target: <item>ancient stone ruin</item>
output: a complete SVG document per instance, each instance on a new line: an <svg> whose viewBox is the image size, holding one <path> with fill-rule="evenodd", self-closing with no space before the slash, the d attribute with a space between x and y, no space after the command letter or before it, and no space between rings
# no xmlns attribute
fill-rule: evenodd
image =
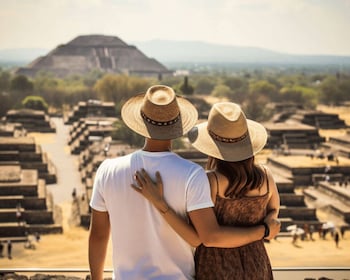
<svg viewBox="0 0 350 280"><path fill-rule="evenodd" d="M9 110L3 118L3 122L9 124L11 123L16 124L20 124L29 132L40 132L55 133L56 129L54 125L51 121L49 116L45 112L40 110L24 109L17 110Z"/></svg>
<svg viewBox="0 0 350 280"><path fill-rule="evenodd" d="M91 117L89 118L80 118L79 121L74 122L70 128L70 135L68 140L68 144L70 148L71 154L78 154L95 141L99 141L106 137L109 137L115 129L113 126L114 122L117 121L117 118L108 117L102 118L104 117Z"/></svg>
<svg viewBox="0 0 350 280"><path fill-rule="evenodd" d="M152 77L156 77L160 78L165 75L169 75L172 73L166 67L156 60L148 57L144 54L135 46L129 45L116 36L94 35L85 35L77 37L66 44L61 44L44 56L38 58L25 67L22 67L16 70L16 74L20 74L33 77L39 72L44 71L58 77L64 77L76 74L81 75L97 70L103 72L142 76Z"/></svg>
<svg viewBox="0 0 350 280"><path fill-rule="evenodd" d="M74 106L72 111L69 111L64 117L64 123L68 125L73 124L73 123L78 121L82 118L97 117L115 117L116 113L115 112L115 103L113 102L102 102L98 100L89 100L86 102L82 101L77 104L79 105Z"/></svg>
<svg viewBox="0 0 350 280"><path fill-rule="evenodd" d="M269 135L267 144L265 148L275 149L279 149L283 148L287 149L291 148L296 149L311 149L320 146L324 141L325 143L325 138L320 136L317 128L313 126L307 125L300 123L288 121L277 123L264 123L264 126L267 130Z"/></svg>
<svg viewBox="0 0 350 280"><path fill-rule="evenodd" d="M40 179L44 179L47 184L54 184L57 180L55 167L54 166L48 157L46 153L41 150L41 146L36 144L34 138L25 136L23 137L0 137L0 165L17 165L24 169L34 169L38 172L38 176Z"/></svg>
<svg viewBox="0 0 350 280"><path fill-rule="evenodd" d="M8 165L1 165L0 172L0 240L4 241L9 238L13 241L25 241L28 234L43 233L62 233L62 226L54 223L52 200L46 191L46 185L45 180L39 178L37 169L23 169L18 165L6 164Z"/></svg>

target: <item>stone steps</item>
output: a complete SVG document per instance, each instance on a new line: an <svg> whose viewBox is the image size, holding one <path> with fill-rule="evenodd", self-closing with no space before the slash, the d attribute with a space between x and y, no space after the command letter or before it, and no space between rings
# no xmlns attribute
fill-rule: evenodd
<svg viewBox="0 0 350 280"><path fill-rule="evenodd" d="M285 206L288 207L294 207L298 206L301 207L305 207L306 205L304 201L304 195L300 195L292 193L280 193L280 204Z"/></svg>
<svg viewBox="0 0 350 280"><path fill-rule="evenodd" d="M51 211L43 210L29 210L22 208L21 207L20 211L22 215L22 220L27 224L52 224L54 223L53 218L53 214ZM3 223L13 223L17 222L17 218L16 215L17 209L15 208L1 208L0 211L0 224Z"/></svg>
<svg viewBox="0 0 350 280"><path fill-rule="evenodd" d="M45 197L41 198L37 197L25 197L22 195L16 195L12 196L0 196L0 209L12 208L16 208L19 202L21 206L26 209L31 210L45 210L46 208L46 199Z"/></svg>
<svg viewBox="0 0 350 280"><path fill-rule="evenodd" d="M327 208L337 215L341 217L345 222L350 223L350 207L349 205L344 203L335 197L330 196L330 195L325 193L321 190L317 188L314 187L310 187L306 189L302 192L310 199L313 200L315 204L324 209L328 209Z"/></svg>
<svg viewBox="0 0 350 280"><path fill-rule="evenodd" d="M315 208L303 207L289 207L281 206L280 208L279 217L282 218L291 218L294 220L317 220L316 214L316 210Z"/></svg>
<svg viewBox="0 0 350 280"><path fill-rule="evenodd" d="M33 234L37 233L41 234L45 234L62 233L63 231L62 225L56 224L45 225L41 224L35 224L27 225L29 224L22 225L18 225L18 223L0 223L0 239L6 239L4 240L21 237L26 237L28 233L29 234Z"/></svg>

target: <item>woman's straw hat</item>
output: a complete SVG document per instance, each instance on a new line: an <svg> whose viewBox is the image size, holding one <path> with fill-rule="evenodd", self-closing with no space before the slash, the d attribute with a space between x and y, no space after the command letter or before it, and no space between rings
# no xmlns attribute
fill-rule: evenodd
<svg viewBox="0 0 350 280"><path fill-rule="evenodd" d="M141 94L131 98L123 106L121 112L122 119L129 128L141 135L148 138L163 140L174 139L184 135L196 124L198 117L197 109L187 100L176 95L172 88L162 85L156 85L149 88L145 94Z"/></svg>
<svg viewBox="0 0 350 280"><path fill-rule="evenodd" d="M238 104L227 102L213 104L208 117L208 121L197 125L187 134L193 146L200 151L212 157L232 162L241 161L251 157L259 152L265 146L267 139L267 133L265 128L260 124L252 120L246 119L245 115Z"/></svg>

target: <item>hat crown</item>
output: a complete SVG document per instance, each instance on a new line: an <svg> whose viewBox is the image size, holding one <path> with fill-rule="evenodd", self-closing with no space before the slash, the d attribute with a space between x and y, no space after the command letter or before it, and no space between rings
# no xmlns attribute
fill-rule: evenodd
<svg viewBox="0 0 350 280"><path fill-rule="evenodd" d="M161 85L157 85L149 88L146 92L141 110L144 115L148 118L153 121L160 122L167 122L175 119L180 115L180 110L176 99L176 95L174 91L169 87Z"/></svg>
<svg viewBox="0 0 350 280"><path fill-rule="evenodd" d="M121 110L121 115L124 122L130 129L143 136L148 138L162 140L169 140L178 138L185 135L195 124L198 119L198 113L194 105L183 97L177 96L172 88L164 85L154 85L147 90L146 93L142 93L135 96L126 101Z"/></svg>
<svg viewBox="0 0 350 280"><path fill-rule="evenodd" d="M209 114L208 119L208 123L207 128L210 133L218 137L230 140L238 139L245 136L248 132L248 128L247 121L245 115L241 109L240 106L234 103L222 102L224 103L220 103L214 104Z"/></svg>

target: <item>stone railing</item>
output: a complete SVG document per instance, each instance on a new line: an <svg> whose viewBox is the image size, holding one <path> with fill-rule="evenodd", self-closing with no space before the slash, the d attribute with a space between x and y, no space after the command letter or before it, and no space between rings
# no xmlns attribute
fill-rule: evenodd
<svg viewBox="0 0 350 280"><path fill-rule="evenodd" d="M66 280L84 280L90 279L89 271L88 269L72 268L46 268L42 269L38 268L8 268L10 269L0 268L0 279L13 280ZM298 279L302 280L343 280L350 279L350 267L273 267L274 280L294 280ZM112 279L112 269L106 269L104 275L105 279Z"/></svg>

